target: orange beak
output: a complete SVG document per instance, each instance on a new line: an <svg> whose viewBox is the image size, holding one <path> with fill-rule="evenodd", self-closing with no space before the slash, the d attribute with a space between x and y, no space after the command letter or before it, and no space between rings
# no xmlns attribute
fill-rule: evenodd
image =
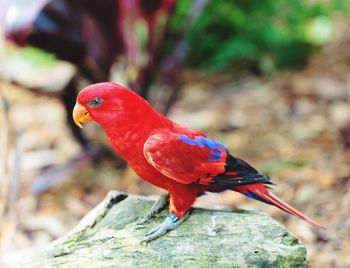
<svg viewBox="0 0 350 268"><path fill-rule="evenodd" d="M86 122L93 121L93 120L89 113L84 106L83 106L77 102L76 103L72 113L73 119L75 123L78 127L82 128L81 122Z"/></svg>

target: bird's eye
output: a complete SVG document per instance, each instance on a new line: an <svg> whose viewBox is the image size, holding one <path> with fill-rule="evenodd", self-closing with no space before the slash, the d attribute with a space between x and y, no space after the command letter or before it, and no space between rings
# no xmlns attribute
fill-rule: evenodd
<svg viewBox="0 0 350 268"><path fill-rule="evenodd" d="M103 99L99 98L95 98L89 101L89 106L93 108L97 108L97 107L101 106L101 105L103 101Z"/></svg>

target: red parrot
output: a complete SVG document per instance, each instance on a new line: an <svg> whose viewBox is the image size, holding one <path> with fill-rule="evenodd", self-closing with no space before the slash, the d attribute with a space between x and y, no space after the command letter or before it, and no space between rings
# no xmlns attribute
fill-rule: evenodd
<svg viewBox="0 0 350 268"><path fill-rule="evenodd" d="M272 184L269 177L261 174L246 162L231 155L225 145L194 129L184 127L172 121L153 109L151 105L133 91L114 83L107 82L90 85L79 92L73 113L73 117L76 124L81 127L81 122L95 121L104 129L109 140L116 152L125 159L136 174L146 181L169 192L169 214L161 225L149 232L143 241L148 242L177 227L187 218L192 205L197 197L207 192L220 192L226 190L232 190L243 194L251 198L273 205L318 227L323 227L316 222L295 209L271 193L266 185ZM167 199L162 197L146 215L145 220L149 219L167 203Z"/></svg>

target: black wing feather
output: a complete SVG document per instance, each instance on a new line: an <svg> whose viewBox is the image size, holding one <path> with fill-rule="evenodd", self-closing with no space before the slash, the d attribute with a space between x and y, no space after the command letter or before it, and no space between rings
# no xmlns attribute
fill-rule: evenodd
<svg viewBox="0 0 350 268"><path fill-rule="evenodd" d="M265 175L259 174L258 171L242 159L236 158L229 154L228 155L226 161L225 172L217 175L213 179L213 185L222 186L239 186L258 183L272 184L270 177Z"/></svg>

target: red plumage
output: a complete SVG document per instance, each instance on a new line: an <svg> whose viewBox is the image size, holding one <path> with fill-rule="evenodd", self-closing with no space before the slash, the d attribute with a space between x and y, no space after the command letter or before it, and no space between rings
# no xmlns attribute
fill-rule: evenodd
<svg viewBox="0 0 350 268"><path fill-rule="evenodd" d="M77 123L94 120L105 130L108 138L114 148L128 163L135 172L143 179L157 186L166 190L170 193L170 213L181 219L189 210L197 197L207 191L218 192L225 190L233 190L255 199L274 205L291 214L299 217L314 225L321 227L318 223L304 215L281 200L269 191L265 184L271 184L269 177L260 174L246 162L231 155L225 145L193 129L182 127L154 110L148 103L134 92L114 83L99 83L83 89L78 95L77 104L81 110L79 114L75 111L74 116Z"/></svg>

